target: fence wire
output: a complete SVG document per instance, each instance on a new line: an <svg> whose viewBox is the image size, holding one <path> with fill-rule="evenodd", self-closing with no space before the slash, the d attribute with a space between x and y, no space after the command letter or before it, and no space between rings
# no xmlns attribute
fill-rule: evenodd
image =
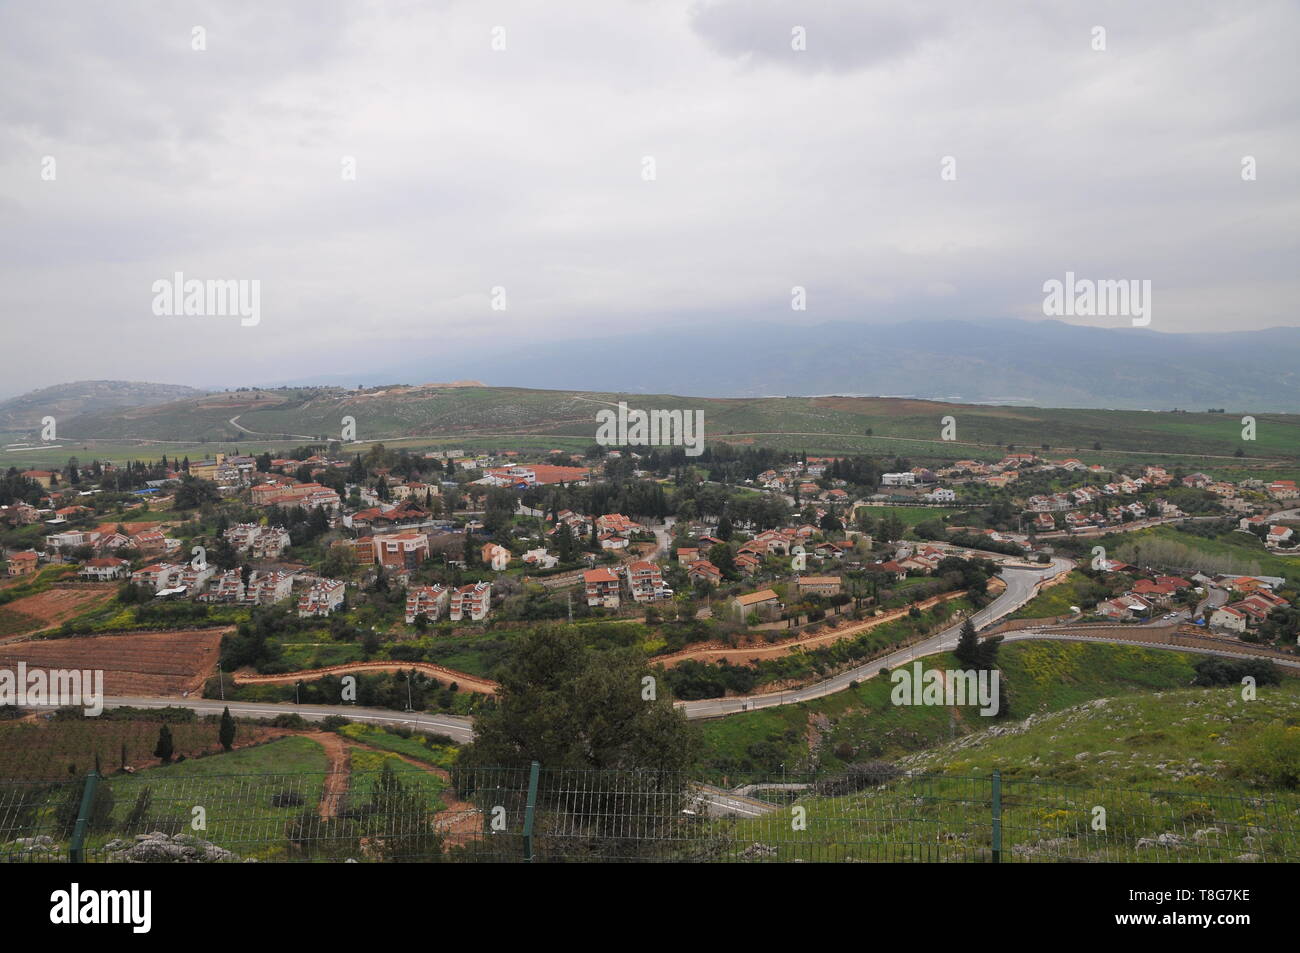
<svg viewBox="0 0 1300 953"><path fill-rule="evenodd" d="M1289 795L1234 796L1091 787L994 776L907 775L885 779L862 775L767 782L726 789L665 772L568 770L533 766L397 770L390 766L381 771L148 778L148 772L41 782L0 782L0 862L232 862L251 861L375 862L1293 862L1300 859L1297 799Z"/></svg>

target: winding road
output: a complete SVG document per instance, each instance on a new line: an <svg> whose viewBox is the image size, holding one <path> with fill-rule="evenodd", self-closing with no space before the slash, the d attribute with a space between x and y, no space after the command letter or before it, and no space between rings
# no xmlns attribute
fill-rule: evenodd
<svg viewBox="0 0 1300 953"><path fill-rule="evenodd" d="M342 715L354 721L384 725L398 725L447 736L462 743L473 739L473 720L468 717L342 705L338 706L145 696L118 696L104 699L104 707L184 707L202 714L219 714L226 706L236 716L265 719L292 712L310 721L320 721L331 715ZM680 702L676 703L690 719L714 718L736 713L809 701L844 690L857 680L873 677L882 668L894 668L924 657L953 650L958 641L962 623L957 623L908 647L901 648L812 685L777 693ZM1004 564L1002 575L1007 589L972 616L977 628L983 629L1017 610L1033 598L1043 583L1074 568L1073 560L1057 557L1047 566L1033 568ZM1159 649L1229 657L1254 657L1248 652L1235 652L1127 638L1122 640L1104 635L1027 629L1004 634L1005 641L1038 640L1105 642L1139 645ZM1300 661L1259 654L1278 665L1300 669Z"/></svg>
<svg viewBox="0 0 1300 953"><path fill-rule="evenodd" d="M858 680L871 677L882 668L893 668L921 657L951 650L956 646L963 623L957 623L919 642L868 662L810 686L777 693L683 702L678 704L691 719L718 717L739 712L809 701L843 690ZM1006 590L971 617L977 629L984 628L1008 615L1032 599L1043 582L1069 571L1074 567L1073 561L1057 557L1046 567L1033 569L1004 567L1001 577L1006 583Z"/></svg>

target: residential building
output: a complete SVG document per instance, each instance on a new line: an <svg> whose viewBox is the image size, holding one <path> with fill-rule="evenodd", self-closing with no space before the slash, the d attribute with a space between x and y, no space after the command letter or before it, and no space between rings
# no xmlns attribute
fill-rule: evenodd
<svg viewBox="0 0 1300 953"><path fill-rule="evenodd" d="M79 573L82 578L97 581L108 581L125 578L130 575L130 565L127 560L115 557L96 557L86 561Z"/></svg>
<svg viewBox="0 0 1300 953"><path fill-rule="evenodd" d="M671 591L664 589L662 572L659 566L653 562L642 560L630 564L627 568L627 579L632 597L637 603L647 602L670 597Z"/></svg>
<svg viewBox="0 0 1300 953"><path fill-rule="evenodd" d="M449 590L447 586L436 584L434 585L413 587L407 590L405 620L407 624L414 624L418 616L423 616L432 621L438 620L449 602Z"/></svg>
<svg viewBox="0 0 1300 953"><path fill-rule="evenodd" d="M616 609L620 606L620 578L613 570L606 567L600 567L588 570L583 573L584 590L588 606Z"/></svg>
<svg viewBox="0 0 1300 953"><path fill-rule="evenodd" d="M213 580L207 591L198 597L199 601L213 603L243 603L246 599L246 592L241 571L236 568L222 573Z"/></svg>
<svg viewBox="0 0 1300 953"><path fill-rule="evenodd" d="M709 561L705 559L697 559L689 564L687 571L688 578L694 581L702 580L711 585L717 585L722 581L723 577L721 570Z"/></svg>
<svg viewBox="0 0 1300 953"><path fill-rule="evenodd" d="M317 579L299 596L298 607L298 617L324 617L341 608L344 601L346 583L340 580Z"/></svg>
<svg viewBox="0 0 1300 953"><path fill-rule="evenodd" d="M254 559L276 559L291 545L290 534L282 527L248 523L235 525L226 530L224 536L238 553L248 555Z"/></svg>
<svg viewBox="0 0 1300 953"><path fill-rule="evenodd" d="M1240 609L1230 605L1225 605L1216 608L1209 618L1208 622L1211 627L1225 630L1238 634L1244 633L1247 629L1247 615Z"/></svg>
<svg viewBox="0 0 1300 953"><path fill-rule="evenodd" d="M163 562L150 565L135 571L131 576L131 580L134 584L142 586L156 592L165 589L175 588L179 583L180 577L188 568L184 565Z"/></svg>
<svg viewBox="0 0 1300 953"><path fill-rule="evenodd" d="M553 568L559 564L559 556L550 553L543 547L526 551L521 558L522 562L533 568L540 569L548 569Z"/></svg>
<svg viewBox="0 0 1300 953"><path fill-rule="evenodd" d="M14 577L27 575L36 573L39 565L39 554L32 550L27 550L9 556L7 562L7 571L9 576Z"/></svg>
<svg viewBox="0 0 1300 953"><path fill-rule="evenodd" d="M800 594L813 593L825 596L830 596L839 594L842 588L840 576L803 576L798 579L798 587Z"/></svg>
<svg viewBox="0 0 1300 953"><path fill-rule="evenodd" d="M453 589L450 594L449 617L452 621L461 621L466 618L472 621L480 621L488 616L490 611L491 587L490 582L478 582Z"/></svg>
<svg viewBox="0 0 1300 953"><path fill-rule="evenodd" d="M775 613L779 607L779 596L774 590L766 589L755 592L741 595L732 599L729 605L732 616L738 621L747 621L751 614L757 613L760 619Z"/></svg>
<svg viewBox="0 0 1300 953"><path fill-rule="evenodd" d="M512 558L511 552L506 548L495 543L490 542L484 544L481 548L481 556L483 564L492 571L499 572L506 570Z"/></svg>
<svg viewBox="0 0 1300 953"><path fill-rule="evenodd" d="M247 584L245 598L259 605L275 604L289 598L292 594L293 583L297 573L279 570L258 570L251 573ZM339 592L341 600L342 588Z"/></svg>

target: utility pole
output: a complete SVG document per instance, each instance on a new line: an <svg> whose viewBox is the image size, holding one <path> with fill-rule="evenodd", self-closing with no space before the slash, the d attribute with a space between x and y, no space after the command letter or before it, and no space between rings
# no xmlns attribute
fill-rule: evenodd
<svg viewBox="0 0 1300 953"><path fill-rule="evenodd" d="M220 691L220 697L224 702L224 679L219 662L218 662L219 687Z"/></svg>

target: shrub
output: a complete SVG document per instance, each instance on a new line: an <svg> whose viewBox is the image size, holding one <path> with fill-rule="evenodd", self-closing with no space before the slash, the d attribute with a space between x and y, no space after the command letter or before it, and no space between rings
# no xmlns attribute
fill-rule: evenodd
<svg viewBox="0 0 1300 953"><path fill-rule="evenodd" d="M1300 726L1289 726L1279 722L1275 722L1260 729L1238 746L1233 770L1236 775L1260 786L1292 790L1300 786Z"/></svg>

